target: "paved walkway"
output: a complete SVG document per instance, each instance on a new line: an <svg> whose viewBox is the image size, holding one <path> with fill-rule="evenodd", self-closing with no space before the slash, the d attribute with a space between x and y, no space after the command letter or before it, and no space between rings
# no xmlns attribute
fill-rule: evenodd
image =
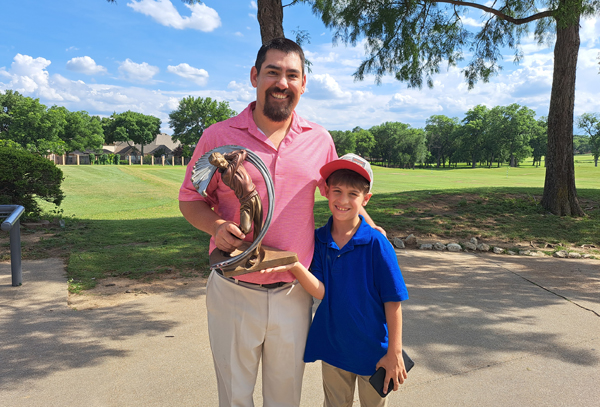
<svg viewBox="0 0 600 407"><path fill-rule="evenodd" d="M399 261L409 288L410 300L403 305L405 348L417 363L402 390L390 396L390 406L461 406L465 407L550 406L597 407L600 395L600 263L596 260L573 260L422 251L398 251ZM44 406L217 406L216 387L206 329L204 287L196 287L143 297L116 307L77 311L68 307L63 263L56 259L23 262L23 287L11 287L9 263L0 263L0 407ZM302 406L314 407L322 404L319 365L308 364L305 376ZM256 390L256 406L262 406L260 392Z"/></svg>

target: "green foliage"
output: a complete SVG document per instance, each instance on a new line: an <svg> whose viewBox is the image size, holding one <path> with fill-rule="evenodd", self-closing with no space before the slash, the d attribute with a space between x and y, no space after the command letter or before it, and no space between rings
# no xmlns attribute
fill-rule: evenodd
<svg viewBox="0 0 600 407"><path fill-rule="evenodd" d="M173 130L172 140L179 141L185 146L191 146L196 144L202 135L204 130L211 125L235 116L237 113L229 107L229 103L225 101L221 102L214 100L209 97L205 98L200 97L196 98L189 96L180 100L178 108L169 114L169 125Z"/></svg>
<svg viewBox="0 0 600 407"><path fill-rule="evenodd" d="M61 186L63 179L63 173L55 164L42 157L23 150L0 147L0 204L23 205L28 217L38 217L41 210L37 200L38 198L59 206L64 198Z"/></svg>
<svg viewBox="0 0 600 407"><path fill-rule="evenodd" d="M67 153L75 151L85 152L87 150L92 150L97 151L101 150L104 143L104 133L101 123L101 119L97 116L90 116L87 112L83 111L70 112L63 107L57 107L55 106L50 109L61 110L65 117L66 123L59 133L59 138L65 142L65 150Z"/></svg>
<svg viewBox="0 0 600 407"><path fill-rule="evenodd" d="M362 157L370 157L373 149L376 143L374 138L370 131L359 128L361 127L356 127L351 131L356 134L356 154Z"/></svg>
<svg viewBox="0 0 600 407"><path fill-rule="evenodd" d="M445 163L456 149L456 144L455 140L457 136L457 130L459 127L459 122L457 118L449 118L443 115L434 115L427 119L425 129L427 136L427 143L428 149L437 166L440 167L440 163L445 168Z"/></svg>
<svg viewBox="0 0 600 407"><path fill-rule="evenodd" d="M329 132L330 133L334 142L336 150L338 156L342 156L348 153L354 153L356 150L356 134L350 131L338 131L334 130Z"/></svg>
<svg viewBox="0 0 600 407"><path fill-rule="evenodd" d="M32 152L42 154L52 153L61 154L65 153L65 142L58 137L66 123L64 110L54 109L48 109L36 99L24 96L11 90L7 90L0 94L0 138L13 141Z"/></svg>
<svg viewBox="0 0 600 407"><path fill-rule="evenodd" d="M589 144L590 150L594 158L596 167L600 156L600 115L596 113L592 114L588 113L584 113L578 120L578 126L584 130L590 138L589 139Z"/></svg>
<svg viewBox="0 0 600 407"><path fill-rule="evenodd" d="M398 122L387 122L383 124L369 129L377 143L372 151L372 158L377 161L380 161L388 165L400 166L409 168L413 168L416 163L424 163L427 154L426 141L426 136L424 130L411 128L410 125Z"/></svg>
<svg viewBox="0 0 600 407"><path fill-rule="evenodd" d="M114 113L108 118L103 118L101 122L104 131L106 142L111 143L119 141L126 142L130 141L136 144L140 144L143 155L144 145L151 143L160 132L161 120L153 116L131 111L127 111L119 114Z"/></svg>

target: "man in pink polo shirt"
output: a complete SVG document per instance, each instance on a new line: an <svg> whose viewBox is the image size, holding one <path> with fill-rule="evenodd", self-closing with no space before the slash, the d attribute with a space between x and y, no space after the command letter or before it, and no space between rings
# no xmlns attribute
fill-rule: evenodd
<svg viewBox="0 0 600 407"><path fill-rule="evenodd" d="M239 229L240 204L233 191L223 183L217 172L206 190L208 197L203 198L191 184L191 173L194 163L207 151L225 145L240 145L256 153L268 167L274 183L275 205L272 221L262 243L268 246L296 252L299 260L306 267L310 267L314 246L314 194L317 187L324 195L324 181L318 171L324 164L337 158L333 140L325 129L298 116L294 110L306 88L303 51L295 42L279 37L262 46L249 76L257 92L256 100L237 116L213 125L205 130L197 145L179 194L180 209L185 218L195 227L211 235L210 248L231 251L244 240L251 241L253 237L244 235ZM213 271L208 280L206 294L209 336L217 378L220 406L253 406L253 394L259 363L262 357L262 380L264 407L299 406L304 367L303 356L311 315L312 298L297 282L291 273L249 273L229 279ZM261 173L249 163L246 168L263 200L267 199L266 187ZM373 223L365 212L367 222Z"/></svg>

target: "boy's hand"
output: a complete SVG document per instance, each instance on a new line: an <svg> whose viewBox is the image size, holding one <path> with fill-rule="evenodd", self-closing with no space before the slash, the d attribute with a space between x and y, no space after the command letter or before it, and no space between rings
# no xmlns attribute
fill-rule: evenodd
<svg viewBox="0 0 600 407"><path fill-rule="evenodd" d="M382 367L386 370L386 375L384 383L388 383L393 379L394 386L393 390L396 391L399 389L399 385L404 383L407 377L407 373L405 367L401 352L397 355L393 353L388 352L385 356L381 358L379 362L377 363L376 368ZM383 393L387 393L388 386L384 385Z"/></svg>
<svg viewBox="0 0 600 407"><path fill-rule="evenodd" d="M299 262L294 262L296 263L286 264L288 265L279 266L262 270L260 270L260 274L261 273L284 272L290 270L295 267L298 263Z"/></svg>

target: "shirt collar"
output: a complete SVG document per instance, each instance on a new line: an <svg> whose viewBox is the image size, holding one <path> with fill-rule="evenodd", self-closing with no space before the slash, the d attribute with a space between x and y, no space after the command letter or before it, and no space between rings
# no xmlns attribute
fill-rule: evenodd
<svg viewBox="0 0 600 407"><path fill-rule="evenodd" d="M364 219L363 215L359 215L361 222L358 229L348 243L344 247L344 249L352 249L356 245L361 245L368 244L371 238L371 228ZM316 237L320 242L325 244L329 247L334 247L331 245L335 243L331 235L331 230L333 219L333 217L330 217L325 227L319 229L316 234Z"/></svg>

